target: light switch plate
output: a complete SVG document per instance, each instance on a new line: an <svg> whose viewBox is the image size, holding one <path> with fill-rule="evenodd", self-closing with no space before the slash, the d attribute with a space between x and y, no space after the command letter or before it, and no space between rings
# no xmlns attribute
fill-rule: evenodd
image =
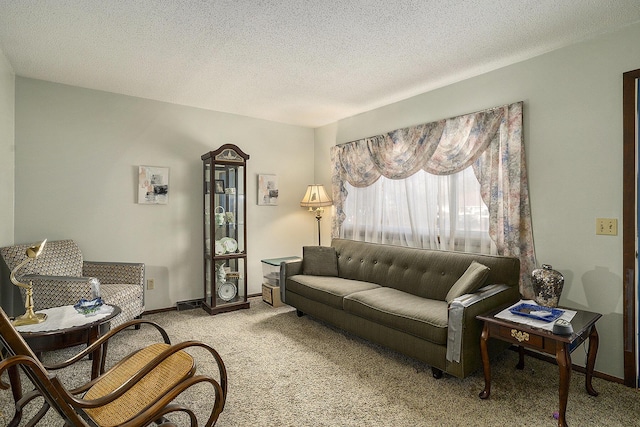
<svg viewBox="0 0 640 427"><path fill-rule="evenodd" d="M617 219L613 218L596 218L596 235L618 235L617 228Z"/></svg>

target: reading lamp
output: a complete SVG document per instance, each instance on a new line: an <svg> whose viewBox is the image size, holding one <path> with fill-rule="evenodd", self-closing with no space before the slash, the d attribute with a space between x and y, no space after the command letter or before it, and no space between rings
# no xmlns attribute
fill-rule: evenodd
<svg viewBox="0 0 640 427"><path fill-rule="evenodd" d="M320 222L325 206L331 206L333 203L331 198L327 194L323 186L318 184L308 185L306 192L300 204L301 207L308 207L310 212L315 212L315 216L317 220L318 232L318 245L320 246L321 242L320 231Z"/></svg>
<svg viewBox="0 0 640 427"><path fill-rule="evenodd" d="M12 322L14 326L18 326L41 323L45 321L47 317L45 313L34 313L32 282L31 281L27 284L18 281L15 276L16 272L26 264L32 260L36 259L42 252L46 243L46 239L39 244L27 248L25 253L27 258L16 266L11 272L10 279L13 284L19 287L26 289L25 307L26 311L25 314L17 317Z"/></svg>

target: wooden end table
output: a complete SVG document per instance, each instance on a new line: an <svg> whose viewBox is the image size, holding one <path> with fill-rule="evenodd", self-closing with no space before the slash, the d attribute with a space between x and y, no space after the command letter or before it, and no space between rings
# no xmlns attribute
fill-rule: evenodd
<svg viewBox="0 0 640 427"><path fill-rule="evenodd" d="M587 393L593 396L598 396L592 385L592 379L598 346L598 335L595 324L602 314L580 310L573 310L578 312L571 321L574 332L570 335L559 335L552 332L527 325L494 317L507 307L503 307L475 317L484 322L480 343L485 382L484 390L478 395L482 399L488 399L490 395L491 381L491 375L487 344L489 338L494 338L514 344L519 347L519 363L515 366L519 369L524 369L524 347L529 348L548 354L555 355L559 368L559 409L558 426L566 427L566 411L569 389L569 385L572 367L570 353L588 338L589 342L585 385Z"/></svg>
<svg viewBox="0 0 640 427"><path fill-rule="evenodd" d="M42 352L56 350L83 344L90 345L110 329L110 320L121 313L119 306L111 305L113 309L111 313L105 316L86 317L86 322L80 325L60 328L50 324L45 331L27 332L21 331L24 327L16 328L23 338L39 359ZM17 366L12 366L8 371L13 396L16 402L22 397L21 381ZM100 362L102 358L102 352L107 350L101 346L91 354L92 362L91 379L97 378L101 369ZM73 306L64 306L47 309L46 312L61 312ZM21 414L16 414L18 422Z"/></svg>

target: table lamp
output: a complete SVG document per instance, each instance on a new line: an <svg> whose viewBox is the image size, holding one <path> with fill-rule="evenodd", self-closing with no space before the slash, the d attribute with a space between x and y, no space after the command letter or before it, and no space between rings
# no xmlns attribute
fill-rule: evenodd
<svg viewBox="0 0 640 427"><path fill-rule="evenodd" d="M27 248L25 253L27 258L15 267L11 272L10 279L13 284L19 287L26 289L25 307L26 311L25 314L17 317L12 322L14 326L27 325L41 323L45 321L47 317L45 313L34 313L32 282L31 281L27 284L18 281L15 276L16 272L26 264L32 260L36 259L42 252L46 243L46 239L39 244Z"/></svg>
<svg viewBox="0 0 640 427"><path fill-rule="evenodd" d="M323 186L319 184L308 185L306 192L300 204L301 207L308 207L310 212L314 212L317 220L318 232L318 244L320 247L321 243L320 222L325 206L331 206L333 203L331 198L327 194Z"/></svg>

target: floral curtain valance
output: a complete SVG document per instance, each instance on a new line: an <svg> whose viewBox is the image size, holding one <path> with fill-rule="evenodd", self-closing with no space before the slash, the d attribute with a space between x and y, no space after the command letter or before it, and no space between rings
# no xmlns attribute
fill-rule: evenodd
<svg viewBox="0 0 640 427"><path fill-rule="evenodd" d="M529 274L535 267L535 263L527 180L522 133L522 101L479 112L397 130L333 147L331 153L333 168L332 185L336 214L333 221L332 236L337 237L344 218L343 204L347 196L345 182L357 187L369 187L382 176L391 179L404 179L421 170L437 175L453 174L472 166L481 188L482 197L489 210L491 220L489 234L501 254L519 257L521 261L521 293L528 298L532 297L529 282Z"/></svg>
<svg viewBox="0 0 640 427"><path fill-rule="evenodd" d="M397 130L384 134L333 147L341 177L355 187L365 187L371 185L382 175L390 179L404 179L414 174L421 169L433 174L440 175L456 173L470 166L487 147L496 133L504 114L503 109L493 109L482 112Z"/></svg>

